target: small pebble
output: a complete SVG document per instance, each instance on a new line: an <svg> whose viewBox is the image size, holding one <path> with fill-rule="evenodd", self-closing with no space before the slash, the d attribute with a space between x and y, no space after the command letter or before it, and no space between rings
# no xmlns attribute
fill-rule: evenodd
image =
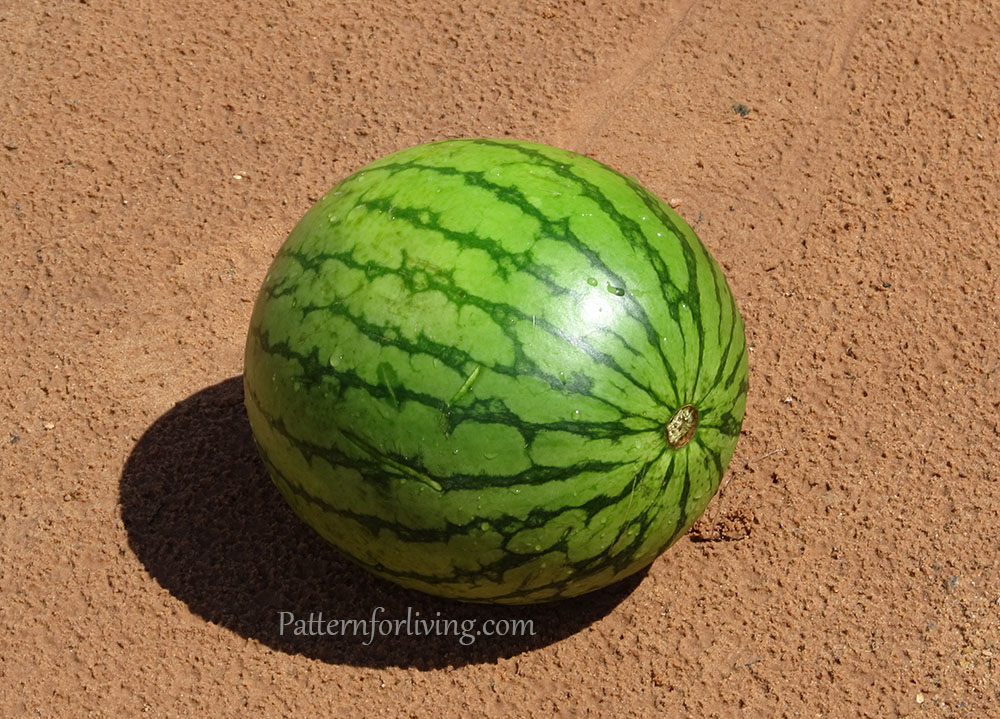
<svg viewBox="0 0 1000 719"><path fill-rule="evenodd" d="M44 429L49 430L54 429L55 425L52 421L47 421L43 423L43 425Z"/></svg>

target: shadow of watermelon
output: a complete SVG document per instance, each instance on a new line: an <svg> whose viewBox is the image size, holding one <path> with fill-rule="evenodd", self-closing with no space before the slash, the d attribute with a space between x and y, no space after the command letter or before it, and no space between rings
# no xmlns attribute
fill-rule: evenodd
<svg viewBox="0 0 1000 719"><path fill-rule="evenodd" d="M234 377L194 394L160 417L138 441L124 468L120 486L121 511L130 546L153 577L199 616L276 649L333 663L372 667L409 666L425 669L489 662L544 646L576 633L607 614L637 587L645 571L602 591L552 604L517 607L466 604L422 595L376 578L351 564L296 518L278 494L257 455L243 405L242 377ZM374 636L360 624L351 625L346 636L326 635L329 620L371 620L373 613L380 624ZM534 633L514 629L515 620L530 620ZM491 626L497 630L492 636L475 635L476 629ZM426 624L426 620L455 621L447 626ZM401 623L390 628L383 620Z"/></svg>

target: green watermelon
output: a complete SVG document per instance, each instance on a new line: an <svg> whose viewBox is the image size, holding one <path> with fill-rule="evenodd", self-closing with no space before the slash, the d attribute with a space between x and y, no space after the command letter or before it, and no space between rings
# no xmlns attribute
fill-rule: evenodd
<svg viewBox="0 0 1000 719"><path fill-rule="evenodd" d="M736 445L745 409L748 369L744 325L722 272L692 230L672 209L633 179L584 156L540 144L500 139L461 139L410 147L374 162L339 183L305 214L276 255L253 309L245 356L245 402L260 454L279 491L302 519L351 559L380 577L424 592L473 602L532 603L574 596L608 585L645 567L690 528L715 493Z"/></svg>

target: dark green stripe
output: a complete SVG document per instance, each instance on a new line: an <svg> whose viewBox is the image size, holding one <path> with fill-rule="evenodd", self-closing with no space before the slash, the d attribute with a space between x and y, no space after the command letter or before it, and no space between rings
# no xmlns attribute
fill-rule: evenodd
<svg viewBox="0 0 1000 719"><path fill-rule="evenodd" d="M528 422L515 413L498 397L474 398L458 405L452 405L445 399L422 393L403 385L396 386L391 390L383 383L369 383L352 370L335 368L320 360L318 348L314 347L307 355L292 350L287 342L271 343L265 331L256 327L251 329L251 334L264 352L298 362L302 368L303 388L315 389L331 378L336 381L339 393L348 388L357 388L378 399L384 400L396 406L406 402L415 402L439 411L445 420L444 433L449 434L462 422L467 420L508 425L518 430L529 444L541 431L562 431L589 439L616 439L657 429L654 420L648 420L648 428L636 427L636 422L644 418L631 416L620 410L623 420L594 422L581 419L550 422ZM396 340L388 343L412 354L417 351L423 351L436 357L433 349L408 347L409 343L402 340ZM581 389L568 384L562 387L585 394ZM293 437L296 444L302 441ZM632 424L625 424L627 418ZM442 355L447 356L443 348Z"/></svg>
<svg viewBox="0 0 1000 719"><path fill-rule="evenodd" d="M600 187L573 172L569 163L562 163L535 149L519 145L513 146L482 139L479 144L498 145L508 148L547 167L556 174L576 184L582 190L581 195L594 202L621 229L623 237L633 248L641 247L657 275L661 291L666 291L670 296L665 298L667 310L680 327L677 304L685 295L674 283L658 250L652 247L637 223L631 218L619 212ZM670 380L677 402L681 402L677 381L672 365L644 308L630 296L626 308L630 315L646 328L648 341L661 358L663 368ZM656 205L659 201L630 178L614 170L593 161L604 169L622 179L647 206ZM590 259L599 263L601 270L611 276L619 287L625 286L625 280L603 263L595 252L584 246L580 250ZM675 236L686 253L689 249L683 235L670 219L657 209L656 215Z"/></svg>
<svg viewBox="0 0 1000 719"><path fill-rule="evenodd" d="M583 351L600 364L611 368L650 397L658 396L650 387L645 386L620 367L611 356L592 347L589 343L565 333L542 316L528 314L508 304L496 303L468 294L459 303L454 300L456 285L438 281L434 275L429 275L425 289L440 291L457 305L466 304L474 306L486 313L510 340L516 355L514 365L504 365L498 362L489 365L491 370L513 378L531 377L541 380L554 389L587 396L614 409L622 416L629 414L625 409L607 398L594 395L593 382L589 376L577 373L562 377L545 372L522 351L521 344L509 328L511 319L534 322L535 326ZM404 338L400 328L395 327L396 337L388 337L386 331L388 327L367 322L362 317L351 313L343 302L337 301L327 305L304 305L296 308L304 313L320 311L344 318L351 322L361 334L378 344L397 347L409 355L420 353L428 354L463 375L466 364L481 362L464 351L451 345L439 343L422 336L418 342L412 342ZM308 255L287 251L286 255L293 257L306 269L317 271L322 262L332 260L341 262L345 267L365 272L369 280L384 275L398 276L407 288L415 292L414 277L419 270L409 267L395 269L369 263L358 264L349 253L327 253ZM271 294L274 298L284 294Z"/></svg>
<svg viewBox="0 0 1000 719"><path fill-rule="evenodd" d="M688 497L690 492L691 480L689 461L690 455L689 448L685 453L687 460L685 463L683 485L678 503L678 518L674 529L670 536L663 544L661 551L672 544L680 535L684 530L688 520L687 509Z"/></svg>
<svg viewBox="0 0 1000 719"><path fill-rule="evenodd" d="M335 448L314 444L292 434L287 428L282 418L270 413L263 407L255 393L251 391L247 395L274 430L300 451L310 462L317 457L334 466L342 466L357 470L370 480L383 486L391 478L413 478L425 477L445 486L446 490L476 489L483 486L484 475L459 473L442 476L431 474L416 457L405 457L386 450L379 453L368 453L368 458L347 455ZM518 485L539 485L554 481L563 481L585 472L606 473L619 468L622 462L585 461L566 466L533 465L530 469L511 475L488 475L490 487L504 487ZM547 424L527 425L529 434L544 431L572 432L581 424L591 435L574 432L588 439L616 439L626 434L634 434L634 430L610 427L605 423L562 422ZM511 424L498 419L487 418L482 421L494 421L499 424ZM363 445L355 441L354 445L364 451ZM349 432L341 429L340 433L349 438Z"/></svg>
<svg viewBox="0 0 1000 719"><path fill-rule="evenodd" d="M601 495L579 505L569 505L555 509L537 508L523 518L507 515L493 520L477 517L464 524L453 524L446 530L414 529L370 515L364 515L336 508L288 479L271 460L264 448L260 447L262 457L279 489L319 508L324 512L357 522L374 534L381 530L390 531L403 541L423 543L446 543L455 536L480 528L484 524L508 540L524 529L539 528L568 511L582 510L587 517L594 517L603 509L626 501L638 482L642 481L655 460L648 462L641 467L632 481L625 483L618 495ZM412 573L390 570L381 565L358 561L381 574L422 581L481 581L484 577L502 583L504 573L531 561L535 557L555 552L568 553L570 534L568 530L561 539L537 552L507 552L498 560L475 570L456 570L453 574L432 578L420 573ZM631 522L626 523L608 546L613 546L631 528L638 525L636 539L623 550L613 555L603 553L565 564L575 575L584 576L612 567L618 572L629 566L655 518L650 516L655 507L649 507ZM526 592L532 594L571 583L572 578L550 584L532 587Z"/></svg>
<svg viewBox="0 0 1000 719"><path fill-rule="evenodd" d="M708 419L716 407L705 407L706 398L722 384L726 390L725 399L731 399L731 391L730 382L723 382L723 375L729 363L729 355L735 340L739 339L742 345L741 352L729 376L732 380L734 371L739 371L742 366L742 357L745 352L745 337L737 331L739 324L733 320L729 325L729 335L718 362L715 375L709 383L703 393L695 400L694 404L703 409L703 419ZM730 299L731 312L738 313L735 303ZM722 312L720 304L720 326Z"/></svg>
<svg viewBox="0 0 1000 719"><path fill-rule="evenodd" d="M501 202L511 205L538 221L546 237L563 242L588 260L596 273L607 275L613 285L625 288L627 284L621 276L605 263L598 253L579 240L569 229L568 218L552 219L534 207L518 189L489 182L483 173L464 171L450 167L421 164L412 162L387 164L377 167L378 171L396 172L406 169L413 169L460 177L466 184L488 190ZM626 239L635 247L634 236L641 238L651 260L656 258L637 225L629 218L620 214L595 185L581 178L547 157L539 154L544 164L557 174L574 182L581 190L581 196L591 200L622 228ZM662 359L663 368L677 394L676 376L645 310L629 293L623 297L623 306L628 315L645 329L649 343ZM621 375L636 387L645 391L662 403L666 403L666 399L628 373L607 354L598 352L587 342L578 339L573 344ZM610 334L620 341L623 346L639 358L646 357L640 350L629 345L620 335L603 329L597 331ZM667 275L661 259L659 263L661 270L658 274L665 287L672 288L680 294ZM429 212L431 208L406 208L408 216L419 216L419 212ZM509 148L532 157L536 157L530 150L518 147ZM548 278L540 275L533 269L532 275L548 283ZM456 242L469 239L465 234L457 233ZM393 207L394 216L401 217L399 207ZM481 238L474 238L475 242L482 243ZM505 257L514 257L509 253L504 253ZM486 249L482 244L478 244L479 249Z"/></svg>

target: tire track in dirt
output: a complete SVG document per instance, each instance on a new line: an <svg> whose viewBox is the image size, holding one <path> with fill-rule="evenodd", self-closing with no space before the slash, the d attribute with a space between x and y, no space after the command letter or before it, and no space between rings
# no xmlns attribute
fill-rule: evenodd
<svg viewBox="0 0 1000 719"><path fill-rule="evenodd" d="M674 0L662 4L658 17L651 17L641 31L645 35L638 47L628 44L620 50L615 60L598 67L563 122L553 133L553 143L585 152L592 139L613 121L621 99L631 94L653 70L695 4L695 0Z"/></svg>
<svg viewBox="0 0 1000 719"><path fill-rule="evenodd" d="M844 76L853 46L872 8L872 0L844 0L831 8L801 7L791 14L776 14L768 2L730 3L715 7L687 0L671 3L639 30L643 39L621 50L614 60L595 70L587 87L552 137L556 144L609 159L618 154L633 157L625 163L646 177L671 167L670 189L685 195L683 167L695 163L730 164L728 171L716 170L715 180L729 182L728 192L737 194L745 207L779 208L782 222L797 234L810 231L825 196L829 180L811 169L828 165L837 147L823 139L844 130L843 101L850 90ZM749 102L754 112L742 123L748 133L739 132L729 106ZM713 180L698 168L699 183Z"/></svg>
<svg viewBox="0 0 1000 719"><path fill-rule="evenodd" d="M828 38L827 65L824 73L816 73L814 90L817 101L812 112L805 116L813 124L814 133L807 133L788 148L791 158L798 158L809 166L820 166L827 167L838 164L835 158L839 144L830 142L824 143L822 139L845 127L845 118L842 110L850 89L845 77L851 51L860 33L864 19L871 11L873 0L843 0L834 29ZM819 219L821 209L829 194L831 179L825 178L818 182L814 192L803 193L806 201L792 224L793 231L801 236L810 232Z"/></svg>
<svg viewBox="0 0 1000 719"><path fill-rule="evenodd" d="M842 73L846 67L851 49L859 34L862 18L868 14L871 9L874 0L845 0L843 14L846 20L832 37L833 45L831 50L830 61L827 72L827 77L835 77Z"/></svg>
<svg viewBox="0 0 1000 719"><path fill-rule="evenodd" d="M26 68L30 61L30 50L37 35L43 31L43 20L33 5L26 3L15 3L5 10L0 20L0 43L5 69L6 81L0 85L0 150L17 150L20 140L17 135L16 121L23 113L22 107L33 99L25 92L26 84L25 80ZM4 194L5 188L0 188L0 194Z"/></svg>

